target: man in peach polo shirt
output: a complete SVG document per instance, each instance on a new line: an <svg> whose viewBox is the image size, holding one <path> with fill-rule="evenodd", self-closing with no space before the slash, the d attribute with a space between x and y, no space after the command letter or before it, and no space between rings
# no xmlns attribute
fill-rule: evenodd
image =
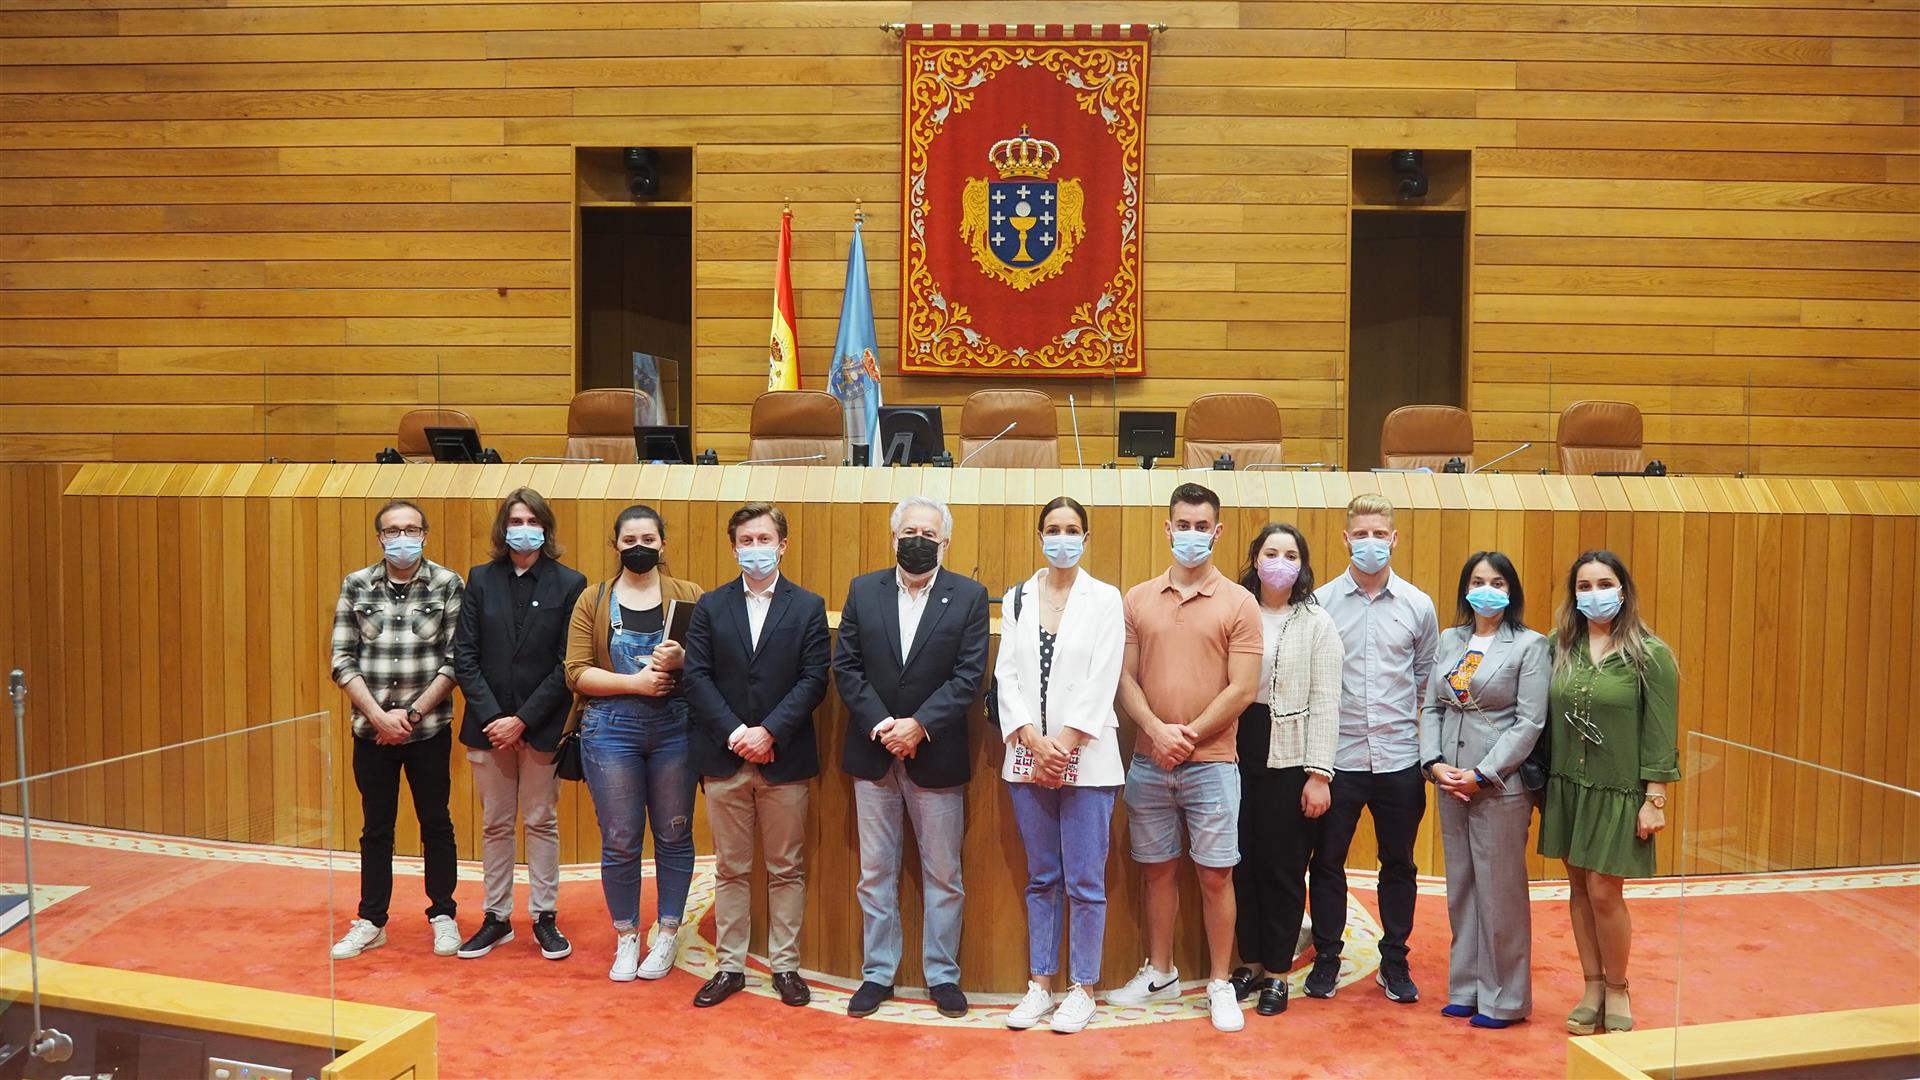
<svg viewBox="0 0 1920 1080"><path fill-rule="evenodd" d="M1135 586L1125 595L1125 651L1118 701L1139 729L1125 790L1132 858L1142 866L1149 956L1134 979L1108 995L1109 1004L1125 1007L1179 996L1179 974L1171 958L1178 901L1175 871L1182 852L1182 826L1199 877L1211 968L1207 988L1211 1020L1219 1031L1239 1031L1245 1022L1228 977L1236 917L1231 871L1238 861L1239 779L1236 748L1237 719L1256 694L1263 639L1258 604L1252 594L1212 566L1213 545L1222 532L1219 496L1201 485L1188 483L1173 490L1166 527L1175 562L1164 574Z"/></svg>

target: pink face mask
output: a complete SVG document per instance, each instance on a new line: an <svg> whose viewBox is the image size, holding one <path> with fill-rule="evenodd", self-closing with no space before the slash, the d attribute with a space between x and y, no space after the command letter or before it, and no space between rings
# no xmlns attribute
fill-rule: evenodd
<svg viewBox="0 0 1920 1080"><path fill-rule="evenodd" d="M1300 574L1301 563L1277 556L1270 559L1261 559L1256 562L1256 570L1261 582L1277 591L1290 590Z"/></svg>

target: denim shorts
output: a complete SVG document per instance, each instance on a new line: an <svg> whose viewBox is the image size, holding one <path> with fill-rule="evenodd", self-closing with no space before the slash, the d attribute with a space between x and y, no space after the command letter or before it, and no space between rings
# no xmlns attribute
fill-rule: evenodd
<svg viewBox="0 0 1920 1080"><path fill-rule="evenodd" d="M1174 860L1182 854L1182 827L1184 821L1192 859L1198 865L1211 868L1231 868L1241 860L1238 848L1238 819L1240 800L1240 776L1235 762L1184 762L1169 773L1144 755L1133 755L1125 785L1125 802L1129 815L1129 839L1133 861L1146 865Z"/></svg>

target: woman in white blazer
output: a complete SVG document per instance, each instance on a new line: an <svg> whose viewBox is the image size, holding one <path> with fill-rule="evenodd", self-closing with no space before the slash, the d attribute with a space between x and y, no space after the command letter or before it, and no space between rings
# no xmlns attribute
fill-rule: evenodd
<svg viewBox="0 0 1920 1080"><path fill-rule="evenodd" d="M1256 700L1241 714L1236 741L1242 789L1239 819L1240 862L1234 868L1237 946L1244 964L1229 980L1240 1000L1257 991L1256 1013L1267 1017L1285 1010L1288 1000L1287 975L1293 964L1308 902L1307 870L1322 835L1321 820L1329 805L1338 732L1344 646L1331 616L1313 601L1315 579L1305 536L1291 524L1269 523L1252 540L1240 583L1257 597L1262 618L1263 662Z"/></svg>
<svg viewBox="0 0 1920 1080"><path fill-rule="evenodd" d="M1484 1028L1505 1028L1530 1013L1530 905L1526 840L1534 807L1519 775L1545 725L1552 665L1547 639L1523 623L1524 595L1513 563L1500 552L1477 552L1464 564L1457 589L1457 624L1441 633L1419 726L1421 764L1437 790L1452 934L1448 1002L1441 1014Z"/></svg>
<svg viewBox="0 0 1920 1080"><path fill-rule="evenodd" d="M1122 593L1079 568L1088 540L1088 514L1076 500L1062 496L1045 505L1040 514L1039 538L1048 566L1008 592L1002 603L1001 640L995 670L998 713L1007 750L1003 768L1028 860L1027 906L1031 977L1027 994L1006 1018L1009 1028L1031 1028L1045 1018L1054 1032L1081 1031L1094 1011L1092 988L1099 981L1106 915L1105 874L1114 801L1124 781L1115 705L1124 649ZM1069 929L1069 990L1056 1007L1053 991L1064 930Z"/></svg>

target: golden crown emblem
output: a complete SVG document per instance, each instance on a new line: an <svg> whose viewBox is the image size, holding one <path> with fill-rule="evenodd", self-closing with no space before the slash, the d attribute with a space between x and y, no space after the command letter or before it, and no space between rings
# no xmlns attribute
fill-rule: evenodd
<svg viewBox="0 0 1920 1080"><path fill-rule="evenodd" d="M989 150L988 157L1003 180L1015 177L1047 178L1051 170L1060 161L1060 151L1056 144L1030 135L1028 126L1023 123L1019 136L997 142Z"/></svg>

